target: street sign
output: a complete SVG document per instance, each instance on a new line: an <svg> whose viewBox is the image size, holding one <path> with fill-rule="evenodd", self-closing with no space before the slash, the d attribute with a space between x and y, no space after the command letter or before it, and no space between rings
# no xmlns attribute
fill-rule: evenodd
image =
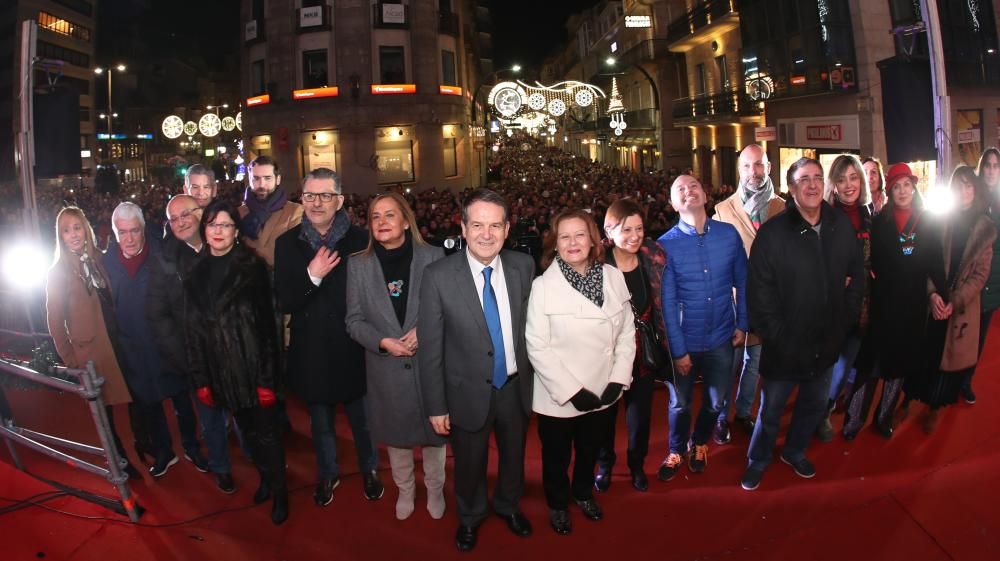
<svg viewBox="0 0 1000 561"><path fill-rule="evenodd" d="M755 141L777 141L777 128L772 126L770 127L756 127L754 131Z"/></svg>

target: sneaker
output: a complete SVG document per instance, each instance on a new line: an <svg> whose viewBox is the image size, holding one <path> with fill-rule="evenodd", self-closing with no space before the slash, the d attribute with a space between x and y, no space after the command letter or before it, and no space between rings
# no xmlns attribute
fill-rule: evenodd
<svg viewBox="0 0 1000 561"><path fill-rule="evenodd" d="M747 491L753 491L758 488L763 476L764 471L753 467L748 467L744 472L741 481L741 487Z"/></svg>
<svg viewBox="0 0 1000 561"><path fill-rule="evenodd" d="M208 463L204 456L197 450L184 453L184 458L188 461L192 463L197 470L202 473L208 473Z"/></svg>
<svg viewBox="0 0 1000 561"><path fill-rule="evenodd" d="M217 487L219 490L226 494L231 494L235 492L235 483L231 473L227 472L225 473L219 473L215 474L215 479Z"/></svg>
<svg viewBox="0 0 1000 561"><path fill-rule="evenodd" d="M683 462L683 458L679 453L671 452L660 466L657 473L657 478L661 481L667 482L673 479Z"/></svg>
<svg viewBox="0 0 1000 561"><path fill-rule="evenodd" d="M961 388L960 392L967 404L976 404L976 396L970 384Z"/></svg>
<svg viewBox="0 0 1000 561"><path fill-rule="evenodd" d="M793 462L781 455L780 458L782 462L792 467L796 474L801 477L806 479L814 477L816 474L815 468L811 462L807 458L803 457L802 459Z"/></svg>
<svg viewBox="0 0 1000 561"><path fill-rule="evenodd" d="M716 422L712 435L712 436L715 443L721 445L729 443L731 439L731 433L728 422L727 420L723 419Z"/></svg>
<svg viewBox="0 0 1000 561"><path fill-rule="evenodd" d="M695 445L689 461L689 468L692 473L700 473L704 472L707 466L708 444L702 445Z"/></svg>
<svg viewBox="0 0 1000 561"><path fill-rule="evenodd" d="M817 438L822 442L827 443L832 442L834 435L834 429L829 415L822 420L817 428L816 433Z"/></svg>
<svg viewBox="0 0 1000 561"><path fill-rule="evenodd" d="M734 423L741 428L747 437L751 437L753 433L755 425L755 421L749 417L738 417L738 416L734 418Z"/></svg>
<svg viewBox="0 0 1000 561"><path fill-rule="evenodd" d="M374 501L380 499L384 494L384 487L379 478L377 472L373 471L364 474L364 495L366 499Z"/></svg>
<svg viewBox="0 0 1000 561"><path fill-rule="evenodd" d="M153 466L149 468L149 473L155 478L159 478L166 474L170 467L174 465L179 461L175 454L168 458L157 460Z"/></svg>
<svg viewBox="0 0 1000 561"><path fill-rule="evenodd" d="M340 482L339 478L322 479L318 484L314 492L314 501L316 505L321 507L326 506L333 500L333 492Z"/></svg>

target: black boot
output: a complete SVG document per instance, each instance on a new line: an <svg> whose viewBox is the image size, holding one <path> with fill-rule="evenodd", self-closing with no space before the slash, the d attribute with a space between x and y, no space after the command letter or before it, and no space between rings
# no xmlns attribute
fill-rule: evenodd
<svg viewBox="0 0 1000 561"><path fill-rule="evenodd" d="M272 523L275 525L280 525L288 518L289 510L288 497L287 490L283 492L275 492L272 505L271 516Z"/></svg>
<svg viewBox="0 0 1000 561"><path fill-rule="evenodd" d="M271 496L271 492L270 487L267 483L265 479L262 478L259 486L255 493L253 498L254 504L260 504L268 500ZM287 503L287 496L286 501Z"/></svg>

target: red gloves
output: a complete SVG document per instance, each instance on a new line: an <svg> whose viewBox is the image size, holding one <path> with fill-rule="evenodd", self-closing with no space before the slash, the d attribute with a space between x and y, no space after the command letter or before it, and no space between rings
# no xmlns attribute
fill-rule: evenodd
<svg viewBox="0 0 1000 561"><path fill-rule="evenodd" d="M257 394L259 403L262 408L268 408L272 407L276 404L277 400L276 396L273 390L271 389L261 387L257 387Z"/></svg>
<svg viewBox="0 0 1000 561"><path fill-rule="evenodd" d="M215 403L211 389L207 386L203 386L196 389L196 395L199 400L200 401L207 406L211 407L215 407Z"/></svg>

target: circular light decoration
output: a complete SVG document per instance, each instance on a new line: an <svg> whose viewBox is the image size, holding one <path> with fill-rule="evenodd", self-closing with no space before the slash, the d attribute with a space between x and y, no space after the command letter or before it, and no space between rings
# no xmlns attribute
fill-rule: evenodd
<svg viewBox="0 0 1000 561"><path fill-rule="evenodd" d="M189 135L187 136L192 136L198 132L198 126L195 122L191 121L186 121L188 122L184 123L183 130L184 134Z"/></svg>
<svg viewBox="0 0 1000 561"><path fill-rule="evenodd" d="M162 132L167 139L176 139L183 133L184 127L184 121L179 117L175 115L170 115L163 120L161 127Z"/></svg>
<svg viewBox="0 0 1000 561"><path fill-rule="evenodd" d="M488 98L488 102L494 109L498 113L503 117L508 118L512 117L520 111L524 105L528 104L528 97L524 89L518 84L514 82L500 82L493 87L490 92Z"/></svg>
<svg viewBox="0 0 1000 561"><path fill-rule="evenodd" d="M593 94L589 90L585 89L580 89L575 92L574 99L577 105L581 107L587 107L591 105L593 101Z"/></svg>
<svg viewBox="0 0 1000 561"><path fill-rule="evenodd" d="M236 128L240 131L242 131L242 112L238 112L235 118L235 124Z"/></svg>
<svg viewBox="0 0 1000 561"><path fill-rule="evenodd" d="M228 117L223 118L221 122L222 129L227 132L233 131L236 127L236 122L234 118L230 116L226 116Z"/></svg>
<svg viewBox="0 0 1000 561"><path fill-rule="evenodd" d="M552 115L558 117L565 113L567 108L565 102L561 99L556 98L550 101L548 105L548 112Z"/></svg>
<svg viewBox="0 0 1000 561"><path fill-rule="evenodd" d="M546 100L544 95L538 92L534 92L528 96L528 105L531 109L536 110L540 110L544 108L546 104Z"/></svg>
<svg viewBox="0 0 1000 561"><path fill-rule="evenodd" d="M205 137L214 137L221 131L221 121L217 114L211 113L207 113L200 118L198 125L198 129Z"/></svg>
<svg viewBox="0 0 1000 561"><path fill-rule="evenodd" d="M757 72L751 72L746 74L744 82L747 95L755 101L759 101L769 99L774 91L774 84L772 79L768 75Z"/></svg>

